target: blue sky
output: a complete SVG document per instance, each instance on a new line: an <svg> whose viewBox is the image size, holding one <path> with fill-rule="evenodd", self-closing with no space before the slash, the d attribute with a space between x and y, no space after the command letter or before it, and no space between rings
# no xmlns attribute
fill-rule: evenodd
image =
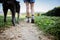
<svg viewBox="0 0 60 40"><path fill-rule="evenodd" d="M47 12L49 10L54 9L52 8L60 6L60 0L35 0L35 8L34 6L35 12ZM26 12L26 8L24 3L23 0L18 0L16 1L20 1L21 7L21 13L22 13ZM0 3L0 11L2 11L2 7Z"/></svg>

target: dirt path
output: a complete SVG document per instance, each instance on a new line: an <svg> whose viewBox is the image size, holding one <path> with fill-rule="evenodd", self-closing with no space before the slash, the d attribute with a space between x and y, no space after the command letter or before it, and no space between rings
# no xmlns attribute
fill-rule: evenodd
<svg viewBox="0 0 60 40"><path fill-rule="evenodd" d="M6 30L1 34L0 35L0 40L52 40L43 35L42 31L39 31L37 27L36 28L35 24L27 23L23 21L19 23L20 24L14 27L12 27Z"/></svg>

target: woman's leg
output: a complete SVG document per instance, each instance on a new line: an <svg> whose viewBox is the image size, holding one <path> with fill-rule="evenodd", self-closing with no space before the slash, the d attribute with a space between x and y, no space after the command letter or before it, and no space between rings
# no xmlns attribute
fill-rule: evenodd
<svg viewBox="0 0 60 40"><path fill-rule="evenodd" d="M27 12L26 16L29 17L30 16L29 13L29 4L30 3L26 2L26 14Z"/></svg>
<svg viewBox="0 0 60 40"><path fill-rule="evenodd" d="M34 3L30 3L31 9L31 14L34 15Z"/></svg>
<svg viewBox="0 0 60 40"><path fill-rule="evenodd" d="M32 18L31 16L32 20L31 18L31 23L34 23L34 3L30 3L31 8L31 12Z"/></svg>
<svg viewBox="0 0 60 40"><path fill-rule="evenodd" d="M29 2L24 3L26 4L26 12L27 22L29 22L29 16L30 18L29 9Z"/></svg>

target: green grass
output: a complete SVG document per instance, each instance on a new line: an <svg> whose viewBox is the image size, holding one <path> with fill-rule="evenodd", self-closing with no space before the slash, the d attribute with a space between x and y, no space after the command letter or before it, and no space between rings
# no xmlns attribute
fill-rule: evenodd
<svg viewBox="0 0 60 40"><path fill-rule="evenodd" d="M38 16L40 17L36 17L35 20L35 24L38 25L39 29L45 32L46 33L50 34L56 37L58 39L56 40L60 40L59 36L60 38L60 17L56 17L44 16Z"/></svg>
<svg viewBox="0 0 60 40"><path fill-rule="evenodd" d="M3 27L8 27L12 25L11 21L11 17L7 17L7 21L8 22L4 23L4 17L2 16L0 16L0 28Z"/></svg>
<svg viewBox="0 0 60 40"><path fill-rule="evenodd" d="M7 16L7 21L8 22L4 23L4 16L2 15L0 15L0 28L8 27L12 26L12 22L11 21L12 17L11 16ZM24 20L25 18L25 16L23 15L21 16L20 17L20 21ZM17 20L16 21L17 23Z"/></svg>

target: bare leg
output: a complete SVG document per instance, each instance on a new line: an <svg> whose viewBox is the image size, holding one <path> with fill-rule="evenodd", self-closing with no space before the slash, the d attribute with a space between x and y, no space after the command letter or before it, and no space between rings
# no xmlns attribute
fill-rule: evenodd
<svg viewBox="0 0 60 40"><path fill-rule="evenodd" d="M26 13L27 21L28 23L29 21L29 16L30 18L29 9L29 4L30 3L26 2L26 9L27 15Z"/></svg>
<svg viewBox="0 0 60 40"><path fill-rule="evenodd" d="M31 14L34 15L34 3L30 3L31 9Z"/></svg>
<svg viewBox="0 0 60 40"><path fill-rule="evenodd" d="M34 3L30 3L31 8L31 12L32 16L31 23L34 23Z"/></svg>
<svg viewBox="0 0 60 40"><path fill-rule="evenodd" d="M26 12L27 12L26 16L29 17L30 17L29 10L29 4L30 3L26 2Z"/></svg>

